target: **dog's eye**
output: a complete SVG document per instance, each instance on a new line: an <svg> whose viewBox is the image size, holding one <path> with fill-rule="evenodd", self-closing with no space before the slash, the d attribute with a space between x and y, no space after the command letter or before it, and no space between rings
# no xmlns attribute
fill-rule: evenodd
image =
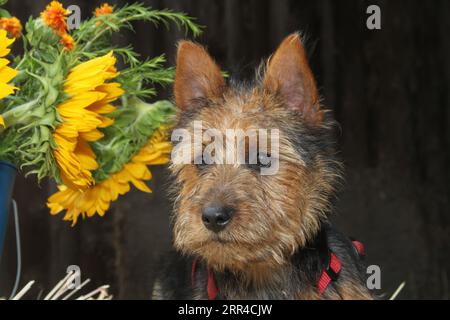
<svg viewBox="0 0 450 320"><path fill-rule="evenodd" d="M201 155L196 158L195 157L194 164L198 169L202 169L206 167L207 165L204 160L202 155Z"/></svg>
<svg viewBox="0 0 450 320"><path fill-rule="evenodd" d="M258 163L254 164L249 164L249 167L253 169L258 170L261 168L266 168L271 166L271 163L270 154L262 153L258 153L256 161Z"/></svg>

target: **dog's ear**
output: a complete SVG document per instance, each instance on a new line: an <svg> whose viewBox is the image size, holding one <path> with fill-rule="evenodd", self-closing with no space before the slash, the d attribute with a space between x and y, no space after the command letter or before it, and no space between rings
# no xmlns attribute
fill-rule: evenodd
<svg viewBox="0 0 450 320"><path fill-rule="evenodd" d="M212 98L221 96L225 87L225 81L221 74L221 70L203 47L192 42L188 41L181 41L178 45L174 91L176 106L182 110L194 108L202 104L206 100Z"/></svg>
<svg viewBox="0 0 450 320"><path fill-rule="evenodd" d="M285 105L292 110L298 111L306 122L314 125L322 123L323 117L323 111L321 111L317 89L314 77L308 63L304 47L301 42L300 36L296 33L294 33L285 38L274 54L269 60L263 84L265 90L278 95L282 98Z"/></svg>

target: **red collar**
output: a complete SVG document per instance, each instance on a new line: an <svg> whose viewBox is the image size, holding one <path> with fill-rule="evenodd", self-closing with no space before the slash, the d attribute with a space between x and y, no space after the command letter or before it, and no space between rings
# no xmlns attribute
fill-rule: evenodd
<svg viewBox="0 0 450 320"><path fill-rule="evenodd" d="M209 269L208 267L207 288L208 300L214 300L217 298L219 290L218 289L216 285L214 277L213 272L210 267ZM195 280L196 271L199 259L199 257L195 257L192 264L191 277L192 282L192 286L195 287Z"/></svg>
<svg viewBox="0 0 450 320"><path fill-rule="evenodd" d="M323 266L322 271L317 284L318 290L321 295L325 292L326 289L332 281L336 281L338 277L342 267L341 261L339 259L331 250L328 250L328 254L327 261Z"/></svg>
<svg viewBox="0 0 450 320"><path fill-rule="evenodd" d="M319 294L323 294L332 281L336 281L338 279L340 272L342 268L342 264L336 254L331 251L329 248L327 258L323 265L322 271L317 283ZM216 285L212 269L208 268L207 287L207 294L209 300L215 300L218 296L219 291ZM353 240L352 243L357 253L360 257L364 257L365 253L364 245L359 241ZM196 273L199 257L195 257L192 264L191 277L192 282L192 286L195 287Z"/></svg>
<svg viewBox="0 0 450 320"><path fill-rule="evenodd" d="M331 251L331 249L328 249L328 256L323 266L322 271L317 284L318 290L321 295L323 294L331 282L337 280L339 276L340 272L342 268L342 264L336 254ZM365 253L364 245L360 241L352 240L353 246L356 252L360 257L364 257Z"/></svg>

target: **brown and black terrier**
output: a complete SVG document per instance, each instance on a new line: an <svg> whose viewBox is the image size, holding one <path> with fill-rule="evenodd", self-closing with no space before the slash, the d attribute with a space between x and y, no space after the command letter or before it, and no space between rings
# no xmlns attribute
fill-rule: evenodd
<svg viewBox="0 0 450 320"><path fill-rule="evenodd" d="M331 211L331 204L340 176L341 165L336 156L333 136L334 122L321 106L315 80L308 63L299 34L292 34L285 39L261 71L253 85L227 84L219 68L203 47L188 41L179 42L174 93L178 112L176 128L195 135L194 123L201 120L202 130L213 129L224 134L227 129L248 130L266 128L278 130L277 155L271 155L273 144L266 144L266 151L258 154L254 163L212 163L203 159L189 163L172 163L174 198L173 232L175 251L165 257L164 267L154 286L153 298L161 299L372 299L371 294L365 284L365 269L361 261L362 249L360 242L353 242L333 228L327 218ZM278 161L277 173L262 176L260 168L267 167L268 153L271 161ZM249 147L249 137L244 137L244 146ZM206 148L203 140L200 148Z"/></svg>

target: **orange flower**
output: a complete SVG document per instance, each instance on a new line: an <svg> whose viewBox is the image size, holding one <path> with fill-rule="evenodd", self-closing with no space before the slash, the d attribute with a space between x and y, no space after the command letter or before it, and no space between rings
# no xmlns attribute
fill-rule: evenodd
<svg viewBox="0 0 450 320"><path fill-rule="evenodd" d="M113 7L107 3L103 3L101 6L95 9L95 16L98 17L104 15L111 14L113 11Z"/></svg>
<svg viewBox="0 0 450 320"><path fill-rule="evenodd" d="M22 25L20 21L20 20L15 17L10 17L12 18L0 18L0 29L6 30L10 35L11 36L15 38L19 38L22 32Z"/></svg>
<svg viewBox="0 0 450 320"><path fill-rule="evenodd" d="M67 30L67 17L71 12L63 8L62 4L57 1L52 1L41 14L43 21L50 27L54 29L57 33L61 34L65 34Z"/></svg>
<svg viewBox="0 0 450 320"><path fill-rule="evenodd" d="M61 39L60 41L64 46L67 51L71 51L75 46L75 43L73 37L66 33L62 34L61 35Z"/></svg>
<svg viewBox="0 0 450 320"><path fill-rule="evenodd" d="M101 6L95 9L95 16L98 17L105 15L111 14L113 11L113 7L107 3L103 3ZM103 23L101 21L97 21L96 24L97 27Z"/></svg>

